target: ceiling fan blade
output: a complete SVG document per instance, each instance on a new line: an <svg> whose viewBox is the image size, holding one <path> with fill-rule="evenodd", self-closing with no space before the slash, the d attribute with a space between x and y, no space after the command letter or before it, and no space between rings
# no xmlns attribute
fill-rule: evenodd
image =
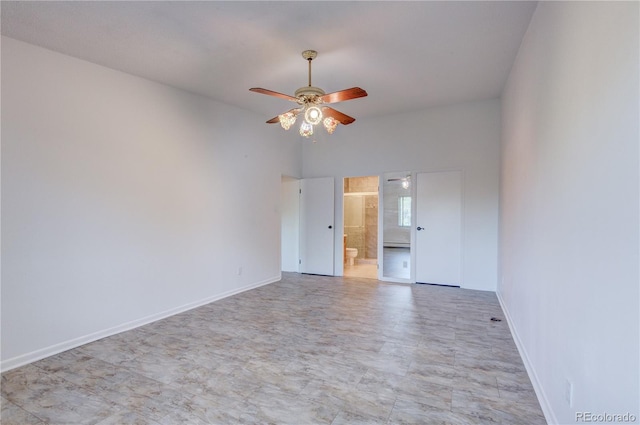
<svg viewBox="0 0 640 425"><path fill-rule="evenodd" d="M276 97L296 102L298 101L298 99L292 96L269 90L262 88L250 88L249 90L253 92L259 93Z"/></svg>
<svg viewBox="0 0 640 425"><path fill-rule="evenodd" d="M269 124L278 123L280 122L279 116L277 116L265 122ZM294 114L294 116L301 112L302 108L294 108L284 113L288 113L290 112Z"/></svg>
<svg viewBox="0 0 640 425"><path fill-rule="evenodd" d="M330 107L323 107L322 109L324 116L332 117L343 125L347 125L353 123L355 120L355 118L351 117L336 110Z"/></svg>
<svg viewBox="0 0 640 425"><path fill-rule="evenodd" d="M358 98L367 96L368 95L365 90L358 87L354 87L352 88L343 90L323 95L320 99L327 104L340 102Z"/></svg>

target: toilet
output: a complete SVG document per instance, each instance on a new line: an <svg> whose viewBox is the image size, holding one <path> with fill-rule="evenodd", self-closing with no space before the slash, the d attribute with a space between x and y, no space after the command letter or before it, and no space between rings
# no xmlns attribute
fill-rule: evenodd
<svg viewBox="0 0 640 425"><path fill-rule="evenodd" d="M346 257L348 261L348 265L353 266L354 264L355 258L356 258L358 254L358 250L355 248L348 248L347 246L346 251Z"/></svg>

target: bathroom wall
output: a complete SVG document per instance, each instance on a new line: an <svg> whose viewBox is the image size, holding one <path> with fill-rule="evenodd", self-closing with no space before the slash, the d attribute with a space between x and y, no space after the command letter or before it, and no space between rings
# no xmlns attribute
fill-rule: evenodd
<svg viewBox="0 0 640 425"><path fill-rule="evenodd" d="M363 177L349 177L344 179L344 193L369 192L378 192L378 176L365 176Z"/></svg>
<svg viewBox="0 0 640 425"><path fill-rule="evenodd" d="M407 227L399 226L398 220L399 204L399 197L404 196L411 196L411 187L403 188L401 181L384 181L384 192L383 201L384 205L383 230L383 245L389 247L410 247L411 227ZM406 177L408 172L395 174L385 174L385 179L392 178L397 179Z"/></svg>
<svg viewBox="0 0 640 425"><path fill-rule="evenodd" d="M344 201L344 233L346 236L346 246L350 248L356 248L358 251L358 258L364 258L365 248L365 225L364 202L364 196L360 195L346 195Z"/></svg>
<svg viewBox="0 0 640 425"><path fill-rule="evenodd" d="M364 258L371 259L377 259L378 221L378 195L365 195L364 198L365 222L365 235Z"/></svg>
<svg viewBox="0 0 640 425"><path fill-rule="evenodd" d="M347 247L359 249L357 258L362 259L373 259L377 258L378 212L378 195L360 195L359 193L378 193L378 176L366 176L364 177L352 177L344 179L344 193L349 195L344 196L344 232L347 236Z"/></svg>

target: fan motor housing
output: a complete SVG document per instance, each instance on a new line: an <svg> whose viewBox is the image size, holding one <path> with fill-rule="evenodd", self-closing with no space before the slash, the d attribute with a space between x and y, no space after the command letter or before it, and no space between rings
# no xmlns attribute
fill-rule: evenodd
<svg viewBox="0 0 640 425"><path fill-rule="evenodd" d="M302 96L306 96L308 97L312 96L316 96L320 97L326 94L325 93L322 89L312 86L305 86L307 87L302 87L296 90L294 94L294 97L299 98Z"/></svg>

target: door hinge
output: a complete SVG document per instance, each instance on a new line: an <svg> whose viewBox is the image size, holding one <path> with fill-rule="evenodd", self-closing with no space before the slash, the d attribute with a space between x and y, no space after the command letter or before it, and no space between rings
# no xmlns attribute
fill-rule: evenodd
<svg viewBox="0 0 640 425"><path fill-rule="evenodd" d="M299 259L299 263L300 265L302 261L300 260L302 259Z"/></svg>
<svg viewBox="0 0 640 425"><path fill-rule="evenodd" d="M303 193L302 192L301 188L300 190L299 188L299 194Z"/></svg>

